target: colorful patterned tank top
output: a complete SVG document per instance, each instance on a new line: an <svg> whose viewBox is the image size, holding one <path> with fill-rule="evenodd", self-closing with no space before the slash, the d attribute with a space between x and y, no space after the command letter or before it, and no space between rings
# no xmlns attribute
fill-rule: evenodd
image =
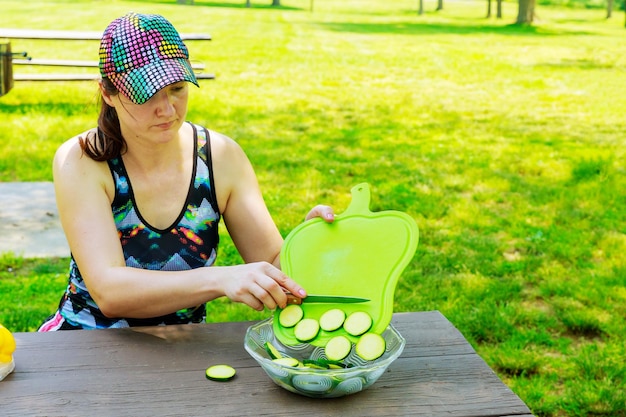
<svg viewBox="0 0 626 417"><path fill-rule="evenodd" d="M127 267L154 270L179 271L211 266L215 261L219 239L218 226L220 218L214 186L211 157L210 138L207 129L192 124L194 131L196 157L186 203L178 218L170 228L163 230L152 227L142 217L135 203L132 187L121 157L109 160L108 164L114 179L116 189L112 209ZM62 299L59 311L67 324L74 328L88 329L200 322L204 320L205 314L204 304L187 308L168 315L148 319L110 318L104 316L92 298L72 257L70 265L69 284Z"/></svg>

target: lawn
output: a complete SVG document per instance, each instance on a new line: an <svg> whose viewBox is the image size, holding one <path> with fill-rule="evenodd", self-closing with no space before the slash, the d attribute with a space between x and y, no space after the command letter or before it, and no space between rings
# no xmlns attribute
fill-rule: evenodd
<svg viewBox="0 0 626 417"><path fill-rule="evenodd" d="M191 92L189 119L231 136L245 148L255 167L268 205L284 236L301 222L309 207L318 203L332 204L339 213L348 206L351 186L367 181L372 187L372 211L391 209L407 212L419 223L421 244L397 285L395 311L439 310L458 328L499 376L539 416L626 416L626 193L624 142L626 95L626 31L622 11L607 21L603 10L538 6L539 19L533 27L514 27L516 4L504 2L504 19L485 19L486 1L448 1L438 13L433 2L426 2L427 14L418 17L414 0L317 0L311 13L308 0L282 0L282 8L269 8L270 0L256 1L249 10L243 0L195 1L194 7L169 1L23 1L3 0L0 26L101 31L109 21L129 11L164 13L181 32L209 32L213 41L188 43L193 59L204 62L217 77ZM95 83L18 83L0 103L0 181L51 181L50 160L59 143L94 124L97 115ZM67 260L31 260L5 254L0 257L0 322L14 331L31 331L54 309L66 283ZM98 59L95 42L58 43L26 40L13 42L14 51L26 50L35 58ZM259 319L268 315L220 300L209 305L210 321ZM238 255L223 232L220 264L239 263ZM39 70L16 66L15 72Z"/></svg>

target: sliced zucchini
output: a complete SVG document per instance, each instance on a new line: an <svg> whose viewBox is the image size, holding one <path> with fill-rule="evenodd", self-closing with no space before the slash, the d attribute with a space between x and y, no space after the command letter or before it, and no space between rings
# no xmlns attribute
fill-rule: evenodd
<svg viewBox="0 0 626 417"><path fill-rule="evenodd" d="M359 336L367 332L371 327L373 322L371 316L367 313L362 311L358 311L351 314L346 318L343 326L346 332L353 336Z"/></svg>
<svg viewBox="0 0 626 417"><path fill-rule="evenodd" d="M278 359L283 357L283 356L277 348L269 342L265 342L265 349L271 359Z"/></svg>
<svg viewBox="0 0 626 417"><path fill-rule="evenodd" d="M343 324L345 320L346 316L345 312L340 309L336 308L327 311L320 317L319 321L321 329L330 332L339 329Z"/></svg>
<svg viewBox="0 0 626 417"><path fill-rule="evenodd" d="M303 319L297 323L294 329L294 334L297 339L302 342L307 342L315 338L319 332L320 327L318 321L314 319L309 318L307 319Z"/></svg>
<svg viewBox="0 0 626 417"><path fill-rule="evenodd" d="M381 335L374 333L366 333L357 341L356 346L356 352L358 356L365 360L370 361L374 360L378 358L384 354L386 348L386 344L385 340Z"/></svg>
<svg viewBox="0 0 626 417"><path fill-rule="evenodd" d="M236 375L236 370L232 367L228 365L220 364L222 365L215 365L207 368L205 372L206 378L211 380L223 382L231 379Z"/></svg>
<svg viewBox="0 0 626 417"><path fill-rule="evenodd" d="M327 365L329 369L342 369L348 367L344 362L337 360L333 360L321 358L317 360L318 363L322 365Z"/></svg>
<svg viewBox="0 0 626 417"><path fill-rule="evenodd" d="M308 368L319 369L329 369L329 365L322 362L318 360L306 359L302 361L304 366Z"/></svg>
<svg viewBox="0 0 626 417"><path fill-rule="evenodd" d="M347 337L343 336L335 336L328 341L325 347L325 353L328 359L335 361L340 361L346 357L347 357L350 352L352 347L352 343Z"/></svg>
<svg viewBox="0 0 626 417"><path fill-rule="evenodd" d="M299 367L300 363L297 358L287 357L281 357L283 358L274 359L273 362L286 366L295 367Z"/></svg>
<svg viewBox="0 0 626 417"><path fill-rule="evenodd" d="M282 327L289 328L294 326L303 318L304 314L303 310L300 305L289 305L279 313L279 323Z"/></svg>

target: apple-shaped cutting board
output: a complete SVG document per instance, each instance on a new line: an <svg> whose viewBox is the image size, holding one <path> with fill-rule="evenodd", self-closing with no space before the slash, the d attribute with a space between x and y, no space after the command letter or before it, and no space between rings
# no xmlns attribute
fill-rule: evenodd
<svg viewBox="0 0 626 417"><path fill-rule="evenodd" d="M280 255L281 267L285 273L304 287L309 294L346 296L368 298L369 302L352 304L320 303L302 303L305 317L319 319L323 313L333 308L343 309L348 314L358 311L365 311L373 318L372 331L381 334L390 323L393 312L394 293L398 279L416 251L419 231L416 222L408 214L397 211L371 212L369 208L370 200L370 191L368 183L361 183L351 189L352 199L348 207L343 213L336 215L334 223L328 223L318 217L296 227L286 238ZM293 328L284 328L278 324L278 316L281 310L277 308L273 322L273 329L278 339L285 345L296 345L300 343L293 334ZM343 328L332 332L321 331L317 338L309 343L323 347L332 336L347 335L354 343L357 339L347 334Z"/></svg>

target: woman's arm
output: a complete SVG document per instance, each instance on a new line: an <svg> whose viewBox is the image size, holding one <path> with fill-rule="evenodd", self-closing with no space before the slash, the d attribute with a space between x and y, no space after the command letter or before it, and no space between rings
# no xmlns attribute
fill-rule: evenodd
<svg viewBox="0 0 626 417"><path fill-rule="evenodd" d="M269 262L278 267L278 257L282 246L283 240L268 210L263 198L255 173L249 160L238 144L225 136L212 132L211 139L215 185L220 210L229 233L245 263L262 261Z"/></svg>
<svg viewBox="0 0 626 417"><path fill-rule="evenodd" d="M283 240L266 206L255 174L252 165L242 149L233 141L225 136L212 132L212 141L213 163L218 201L225 223L234 243L245 262L265 261L279 267L279 258ZM334 215L331 207L323 205L317 205L310 210L305 219L320 217L329 222L334 221Z"/></svg>
<svg viewBox="0 0 626 417"><path fill-rule="evenodd" d="M286 277L279 269L267 262L255 262L251 264L226 267L199 268L195 270L176 272L152 271L126 267L117 231L111 211L111 204L114 194L114 185L107 164L94 161L83 155L75 138L61 146L55 156L53 167L56 194L60 217L69 245L90 293L103 313L110 317L132 317L136 318L155 317L200 304L225 295L235 301L245 303L256 309L284 306L286 302L283 287L296 294L303 290L296 283ZM265 241L277 245L276 236L272 234ZM262 256L255 255L261 261Z"/></svg>

